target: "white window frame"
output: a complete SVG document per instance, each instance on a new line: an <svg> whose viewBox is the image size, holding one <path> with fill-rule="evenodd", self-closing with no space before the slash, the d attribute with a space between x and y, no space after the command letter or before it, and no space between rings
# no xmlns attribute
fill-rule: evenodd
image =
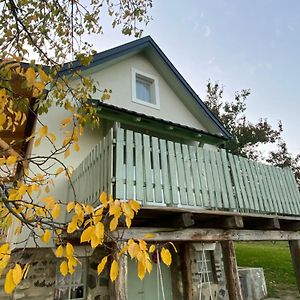
<svg viewBox="0 0 300 300"><path fill-rule="evenodd" d="M86 288L87 281L86 283L87 277L87 267L88 261L86 257L80 257L82 258L78 258L80 263L82 264L82 270L83 282L78 284L72 283L72 277L76 274L77 268L75 268L75 272L71 275L71 274L66 275L70 277L69 282L65 284L61 284L57 281L60 276L60 264L63 260L59 260L57 263L56 272L56 276L55 289L66 288L68 289L68 298L65 300L82 300L86 299L87 294L87 286ZM80 287L78 286L83 286L83 297L81 298L71 298L71 289L75 287Z"/></svg>
<svg viewBox="0 0 300 300"><path fill-rule="evenodd" d="M147 73L138 70L134 68L132 68L132 101L139 104L153 108L160 110L159 88L159 84L158 79L157 77ZM139 75L146 78L149 78L152 82L153 93L154 99L151 99L151 102L147 102L137 98L136 91L136 80Z"/></svg>

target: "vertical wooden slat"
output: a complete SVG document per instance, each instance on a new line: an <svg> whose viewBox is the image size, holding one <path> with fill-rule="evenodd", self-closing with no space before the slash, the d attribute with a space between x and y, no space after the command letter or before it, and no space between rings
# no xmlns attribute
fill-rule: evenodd
<svg viewBox="0 0 300 300"><path fill-rule="evenodd" d="M216 200L215 189L213 179L212 169L210 159L209 151L205 149L203 149L204 159L204 163L206 174L208 176L206 176L208 188L209 200L209 207L211 207L215 208L216 206Z"/></svg>
<svg viewBox="0 0 300 300"><path fill-rule="evenodd" d="M116 130L116 198L120 199L124 199L125 198L124 189L123 164L124 166L124 130L120 128L119 128L117 129Z"/></svg>
<svg viewBox="0 0 300 300"><path fill-rule="evenodd" d="M202 195L203 205L204 207L208 207L212 206L210 204L209 194L208 189L209 191L207 175L204 160L204 153L203 148L198 148L196 154L197 154L198 168L200 179L201 191Z"/></svg>
<svg viewBox="0 0 300 300"><path fill-rule="evenodd" d="M271 193L273 192L274 197L273 202L276 201L276 204L278 209L278 213L283 213L284 210L283 209L282 203L281 203L279 194L278 189L278 188L275 182L273 172L272 174L272 169L268 166L265 165L264 167L267 175L268 175L269 186L270 186L272 190Z"/></svg>
<svg viewBox="0 0 300 300"><path fill-rule="evenodd" d="M272 203L273 210L272 212L277 214L279 211L278 205L275 196L268 172L267 171L267 166L263 165L265 164L260 164L260 169L263 175L263 179L265 183L265 188L267 189L269 196L269 203Z"/></svg>
<svg viewBox="0 0 300 300"><path fill-rule="evenodd" d="M283 168L284 178L286 181L287 186L288 186L290 197L292 200L294 204L294 207L297 208L297 214L300 214L300 193L294 176L291 170L287 168Z"/></svg>
<svg viewBox="0 0 300 300"><path fill-rule="evenodd" d="M145 135L143 135L143 139L144 161L145 174L146 192L146 201L144 202L153 202L153 191L152 193L153 188L152 175L151 156L150 140L149 136Z"/></svg>
<svg viewBox="0 0 300 300"><path fill-rule="evenodd" d="M218 171L216 159L216 152L211 150L210 149L209 154L211 164L213 179L216 201L216 208L220 209L224 208L223 207L221 192L221 184Z"/></svg>
<svg viewBox="0 0 300 300"><path fill-rule="evenodd" d="M108 162L107 181L107 192L108 194L112 194L112 181L113 163L113 156L112 158L113 152L113 134L112 130L109 130L106 140L107 140L108 157L107 158Z"/></svg>
<svg viewBox="0 0 300 300"><path fill-rule="evenodd" d="M136 190L136 200L141 201L143 201L145 196L144 193L144 183L143 154L142 141L142 137L140 133L134 133L135 145L135 170Z"/></svg>
<svg viewBox="0 0 300 300"><path fill-rule="evenodd" d="M233 179L234 189L236 197L237 203L236 201L237 205L236 207L238 211L243 210L245 206L244 207L243 194L242 189L240 185L239 172L238 174L237 170L233 155L229 153L228 154L229 163L231 168L231 172Z"/></svg>
<svg viewBox="0 0 300 300"><path fill-rule="evenodd" d="M254 210L253 196L252 193L251 189L247 172L244 161L244 158L242 157L235 156L236 160L239 161L239 165L241 170L241 178L243 181L247 197L246 208L250 210Z"/></svg>
<svg viewBox="0 0 300 300"><path fill-rule="evenodd" d="M188 146L186 145L182 145L182 149L184 165L185 175L186 181L187 195L187 199L188 205L193 206L195 205L195 203L192 185L193 180L191 170L191 160L189 155Z"/></svg>
<svg viewBox="0 0 300 300"><path fill-rule="evenodd" d="M283 213L286 214L290 214L292 210L291 203L290 199L286 199L284 190L285 188L279 174L277 172L282 170L277 167L271 166L269 166L272 172L272 174L274 178L275 184L276 184L280 199L281 204L283 209Z"/></svg>
<svg viewBox="0 0 300 300"><path fill-rule="evenodd" d="M232 182L229 170L229 165L227 157L226 152L224 149L220 149L220 156L222 164L222 168L224 173L225 185L227 193L228 199L228 208L230 208L234 210L236 209L236 203L233 192L233 182Z"/></svg>
<svg viewBox="0 0 300 300"><path fill-rule="evenodd" d="M259 206L257 193L257 189L258 183L257 185L256 179L253 175L251 171L250 162L251 161L245 158L242 158L243 164L244 162L245 169L247 173L249 181L249 183L251 191L253 205L253 209L258 212L259 212Z"/></svg>
<svg viewBox="0 0 300 300"><path fill-rule="evenodd" d="M178 205L179 201L178 192L178 176L177 172L175 155L174 150L174 143L170 141L168 141L167 144L168 153L168 157L169 171L170 169L169 175L171 186L171 191L172 193L171 200L172 198L171 203L175 205Z"/></svg>
<svg viewBox="0 0 300 300"><path fill-rule="evenodd" d="M229 209L228 193L226 189L225 174L224 170L223 169L223 165L221 159L221 153L217 152L215 152L215 159L217 167L219 181L220 183L220 187L222 206L220 206L226 209Z"/></svg>
<svg viewBox="0 0 300 300"><path fill-rule="evenodd" d="M199 172L197 166L196 150L197 148L195 146L191 146L190 145L189 150L191 161L192 174L193 184L194 189L195 201L196 206L203 207L202 197L201 196L201 192L200 177Z"/></svg>
<svg viewBox="0 0 300 300"><path fill-rule="evenodd" d="M154 193L155 197L154 201L157 203L162 203L162 193L161 178L160 169L161 171L160 164L160 155L158 145L158 140L155 136L151 138L152 142L152 147L153 167L154 187Z"/></svg>
<svg viewBox="0 0 300 300"><path fill-rule="evenodd" d="M262 176L258 167L258 164L253 161L250 161L250 167L252 174L253 177L256 178L257 186L257 194L259 207L260 211L263 211L270 212L270 208L268 202L262 179Z"/></svg>
<svg viewBox="0 0 300 300"><path fill-rule="evenodd" d="M133 194L134 188L133 169L134 169L133 162L134 145L133 142L133 132L128 130L126 130L126 140L125 144L126 156L126 199L133 199L134 197L134 192Z"/></svg>
<svg viewBox="0 0 300 300"><path fill-rule="evenodd" d="M165 204L169 205L171 204L170 189L170 183L168 167L168 158L167 154L166 141L161 139L159 140L160 146L161 165L162 179L163 188L164 202ZM175 176L175 175L176 174L172 175Z"/></svg>
<svg viewBox="0 0 300 300"><path fill-rule="evenodd" d="M184 171L184 166L182 153L181 148L181 144L177 143L175 143L175 148L176 158L178 177L178 182L180 197L180 204L182 205L186 205L188 204L187 200L186 187L186 181Z"/></svg>

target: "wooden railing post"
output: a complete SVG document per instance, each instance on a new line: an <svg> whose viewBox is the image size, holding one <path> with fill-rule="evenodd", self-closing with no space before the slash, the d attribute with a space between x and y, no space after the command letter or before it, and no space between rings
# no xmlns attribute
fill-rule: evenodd
<svg viewBox="0 0 300 300"><path fill-rule="evenodd" d="M229 299L232 300L243 300L243 297L239 278L235 253L233 241L227 240L229 241L223 241L221 242L222 250L224 265L226 279L228 292L229 294Z"/></svg>
<svg viewBox="0 0 300 300"><path fill-rule="evenodd" d="M300 292L300 240L297 240L293 241L289 241L289 244L292 261L293 264L296 277L296 281L299 292Z"/></svg>

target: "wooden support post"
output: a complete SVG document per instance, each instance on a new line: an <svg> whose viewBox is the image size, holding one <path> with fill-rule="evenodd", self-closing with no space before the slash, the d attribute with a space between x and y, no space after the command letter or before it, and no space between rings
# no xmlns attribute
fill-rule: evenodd
<svg viewBox="0 0 300 300"><path fill-rule="evenodd" d="M298 241L289 241L289 244L292 261L294 268L298 290L300 293L300 240L296 240Z"/></svg>
<svg viewBox="0 0 300 300"><path fill-rule="evenodd" d="M128 257L125 255L121 255L118 262L119 264L119 274L116 280L114 285L115 289L115 300L127 300L128 298ZM121 243L120 248L122 248L125 244L125 243Z"/></svg>
<svg viewBox="0 0 300 300"><path fill-rule="evenodd" d="M190 244L188 243L183 243L181 246L180 251L182 270L182 275L183 291L184 299L187 300L192 300L193 298L193 285L192 276L191 261L190 248Z"/></svg>
<svg viewBox="0 0 300 300"><path fill-rule="evenodd" d="M229 297L230 300L243 300L242 292L239 278L235 253L233 241L224 241L222 242L221 242L224 265L224 266Z"/></svg>

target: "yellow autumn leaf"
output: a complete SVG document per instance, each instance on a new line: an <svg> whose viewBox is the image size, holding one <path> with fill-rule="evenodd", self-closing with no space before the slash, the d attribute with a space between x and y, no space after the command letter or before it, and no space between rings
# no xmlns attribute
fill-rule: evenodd
<svg viewBox="0 0 300 300"><path fill-rule="evenodd" d="M111 220L110 225L110 231L114 231L117 227L118 223L118 218L115 217Z"/></svg>
<svg viewBox="0 0 300 300"><path fill-rule="evenodd" d="M68 225L67 229L67 233L73 233L77 228L77 218L75 222L75 219L74 221L72 220Z"/></svg>
<svg viewBox="0 0 300 300"><path fill-rule="evenodd" d="M48 243L51 237L51 231L48 229L46 229L44 233L41 237L41 239L44 243Z"/></svg>
<svg viewBox="0 0 300 300"><path fill-rule="evenodd" d="M98 222L95 226L95 234L99 239L103 239L104 235L104 226L102 222Z"/></svg>
<svg viewBox="0 0 300 300"><path fill-rule="evenodd" d="M33 68L31 67L29 67L26 72L25 75L27 81L27 85L29 86L33 86L35 81L35 72Z"/></svg>
<svg viewBox="0 0 300 300"><path fill-rule="evenodd" d="M98 265L97 270L98 275L100 275L104 269L107 262L108 256L104 256L106 257L103 257L101 261Z"/></svg>
<svg viewBox="0 0 300 300"><path fill-rule="evenodd" d="M91 237L94 231L94 226L89 226L91 227L87 227L82 233L80 239L80 243L82 243L87 242L91 240Z"/></svg>
<svg viewBox="0 0 300 300"><path fill-rule="evenodd" d="M13 271L14 270L10 269L7 274L6 277L4 286L4 290L7 294L11 294L12 293L16 286L13 279Z"/></svg>
<svg viewBox="0 0 300 300"><path fill-rule="evenodd" d="M37 147L39 146L41 142L41 138L37 138L35 141L34 146Z"/></svg>
<svg viewBox="0 0 300 300"><path fill-rule="evenodd" d="M64 158L65 158L69 157L70 153L70 148L69 148L65 150L64 154Z"/></svg>
<svg viewBox="0 0 300 300"><path fill-rule="evenodd" d="M105 208L107 207L108 203L107 197L107 193L106 192L102 192L99 198L100 201Z"/></svg>
<svg viewBox="0 0 300 300"><path fill-rule="evenodd" d="M52 214L51 212L53 219L57 219L59 217L60 213L60 204L56 203L53 207L52 210Z"/></svg>
<svg viewBox="0 0 300 300"><path fill-rule="evenodd" d="M149 274L150 273L151 273L153 266L150 260L148 259L146 259L146 268Z"/></svg>
<svg viewBox="0 0 300 300"><path fill-rule="evenodd" d="M73 202L69 202L67 205L67 211L68 213L72 211L74 208L75 207L75 203Z"/></svg>
<svg viewBox="0 0 300 300"><path fill-rule="evenodd" d="M131 218L127 217L126 216L126 220L125 218L127 228L130 228L131 226L132 221Z"/></svg>
<svg viewBox="0 0 300 300"><path fill-rule="evenodd" d="M170 266L172 262L172 258L171 254L169 250L163 247L160 254L161 254L162 261L168 266Z"/></svg>
<svg viewBox="0 0 300 300"><path fill-rule="evenodd" d="M23 275L22 269L20 265L18 264L16 264L14 268L12 270L13 279L14 283L16 286L21 282Z"/></svg>
<svg viewBox="0 0 300 300"><path fill-rule="evenodd" d="M42 93L45 87L45 84L42 82L35 82L34 85L33 93L33 97L39 97Z"/></svg>
<svg viewBox="0 0 300 300"><path fill-rule="evenodd" d="M49 137L52 143L54 143L56 140L56 135L54 133L50 132L49 135Z"/></svg>
<svg viewBox="0 0 300 300"><path fill-rule="evenodd" d="M39 77L40 75L41 80L45 83L49 81L49 77L48 76L42 69L38 69Z"/></svg>
<svg viewBox="0 0 300 300"><path fill-rule="evenodd" d="M154 252L156 248L154 244L152 244L149 249L149 253L153 253Z"/></svg>
<svg viewBox="0 0 300 300"><path fill-rule="evenodd" d="M68 265L66 261L63 261L60 265L60 271L63 276L66 276L67 275L69 270L68 269Z"/></svg>
<svg viewBox="0 0 300 300"><path fill-rule="evenodd" d="M138 271L138 276L140 279L141 281L144 277L146 272L146 266L144 262L138 261L138 267L137 265Z"/></svg>
<svg viewBox="0 0 300 300"><path fill-rule="evenodd" d="M74 252L74 248L73 248L72 244L68 243L66 244L66 248L65 253L66 251L66 257L69 257L73 256Z"/></svg>
<svg viewBox="0 0 300 300"><path fill-rule="evenodd" d="M46 126L42 126L39 130L39 133L41 137L43 137L47 136L48 132L48 126L44 125Z"/></svg>
<svg viewBox="0 0 300 300"><path fill-rule="evenodd" d="M74 143L74 149L77 153L78 152L80 151L80 147L78 143Z"/></svg>
<svg viewBox="0 0 300 300"><path fill-rule="evenodd" d="M60 167L56 170L55 175L56 176L57 176L64 171L64 168L62 167Z"/></svg>
<svg viewBox="0 0 300 300"><path fill-rule="evenodd" d="M0 117L0 127L2 127L6 121L6 116L3 114L1 114Z"/></svg>
<svg viewBox="0 0 300 300"><path fill-rule="evenodd" d="M64 248L61 244L56 250L55 253L56 257L62 257L64 252Z"/></svg>
<svg viewBox="0 0 300 300"><path fill-rule="evenodd" d="M61 123L61 127L63 128L67 126L72 120L71 118L66 118L62 120Z"/></svg>
<svg viewBox="0 0 300 300"><path fill-rule="evenodd" d="M26 279L29 269L29 265L30 267L29 263L26 263L23 269L23 279Z"/></svg>
<svg viewBox="0 0 300 300"><path fill-rule="evenodd" d="M110 278L112 282L115 281L116 277L117 279L118 273L118 268L119 270L118 264L116 260L113 260L113 261L111 265L110 274Z"/></svg>
<svg viewBox="0 0 300 300"><path fill-rule="evenodd" d="M129 200L128 204L130 205L131 209L135 211L137 213L139 210L141 206L140 205L137 201L133 200Z"/></svg>
<svg viewBox="0 0 300 300"><path fill-rule="evenodd" d="M17 156L11 155L6 159L6 164L8 165L12 165L16 163L17 159Z"/></svg>

